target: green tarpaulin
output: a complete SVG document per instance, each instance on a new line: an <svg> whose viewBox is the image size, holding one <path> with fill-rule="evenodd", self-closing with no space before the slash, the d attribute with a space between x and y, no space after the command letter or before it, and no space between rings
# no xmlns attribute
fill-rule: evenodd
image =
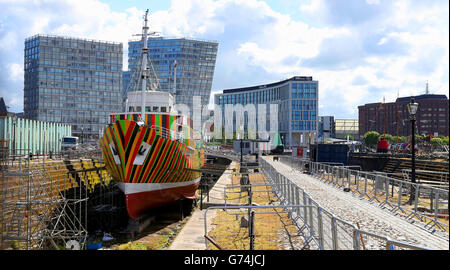
<svg viewBox="0 0 450 270"><path fill-rule="evenodd" d="M271 141L271 146L275 147L278 146L282 145L282 142L280 136L278 132L276 132Z"/></svg>

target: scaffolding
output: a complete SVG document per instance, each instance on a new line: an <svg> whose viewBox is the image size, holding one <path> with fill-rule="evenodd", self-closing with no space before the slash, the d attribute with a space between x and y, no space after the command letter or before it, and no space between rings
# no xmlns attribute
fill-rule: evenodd
<svg viewBox="0 0 450 270"><path fill-rule="evenodd" d="M86 240L87 234L86 223L87 193L86 188L81 179L75 179L68 174L66 168L60 165L42 162L43 163L30 162L29 157L24 157L19 160L8 161L8 166L1 171L1 229L1 249L20 249L24 250L47 249L82 249Z"/></svg>

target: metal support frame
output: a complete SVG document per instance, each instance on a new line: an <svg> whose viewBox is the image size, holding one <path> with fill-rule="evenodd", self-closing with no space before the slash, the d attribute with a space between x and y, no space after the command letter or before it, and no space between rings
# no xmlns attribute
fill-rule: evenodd
<svg viewBox="0 0 450 270"><path fill-rule="evenodd" d="M11 167L1 172L2 190L2 209L1 222L2 226L1 233L2 248L6 248L12 244L19 249L57 249L66 248L67 241L74 240L81 245L86 242L87 233L86 226L86 217L81 217L81 207L87 207L87 192L82 192L83 186L80 179L78 185L79 191L72 194L73 196L69 198L65 188L71 185L68 175L58 175L55 181L55 176L50 176L47 171L49 165L44 166L32 167L28 159L23 161L28 165L19 167Z"/></svg>

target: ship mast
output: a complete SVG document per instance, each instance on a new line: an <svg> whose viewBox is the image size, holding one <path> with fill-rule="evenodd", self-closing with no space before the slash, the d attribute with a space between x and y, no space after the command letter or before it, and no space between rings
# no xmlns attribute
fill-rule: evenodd
<svg viewBox="0 0 450 270"><path fill-rule="evenodd" d="M176 60L175 60L173 65L174 73L174 78L173 91L173 95L175 98L176 92L176 73L177 65L178 65Z"/></svg>
<svg viewBox="0 0 450 270"><path fill-rule="evenodd" d="M141 117L143 122L145 118L145 94L146 90L147 74L148 67L147 66L148 44L147 33L149 28L147 25L148 20L147 18L148 12L149 10L147 8L144 19L143 33L142 38L143 38L142 59L141 73L142 85L142 96Z"/></svg>

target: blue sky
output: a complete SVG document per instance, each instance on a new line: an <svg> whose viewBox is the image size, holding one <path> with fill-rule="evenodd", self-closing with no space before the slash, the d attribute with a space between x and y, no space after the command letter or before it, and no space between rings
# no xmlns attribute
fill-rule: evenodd
<svg viewBox="0 0 450 270"><path fill-rule="evenodd" d="M348 0L344 1L328 0L192 0L152 1L50 0L0 0L0 94L13 112L23 111L23 47L25 38L39 33L71 36L123 42L125 54L124 66L126 66L127 41L141 31L142 16L146 8L150 9L150 27L164 36L174 37L185 36L219 41L219 49L212 89L213 94L224 89L270 83L288 78L295 75L311 76L319 81L319 115L333 115L337 118L358 118L358 105L382 101L384 96L387 102L394 101L398 94L402 96L423 94L427 80L432 93L449 95L449 4L447 0Z"/></svg>

